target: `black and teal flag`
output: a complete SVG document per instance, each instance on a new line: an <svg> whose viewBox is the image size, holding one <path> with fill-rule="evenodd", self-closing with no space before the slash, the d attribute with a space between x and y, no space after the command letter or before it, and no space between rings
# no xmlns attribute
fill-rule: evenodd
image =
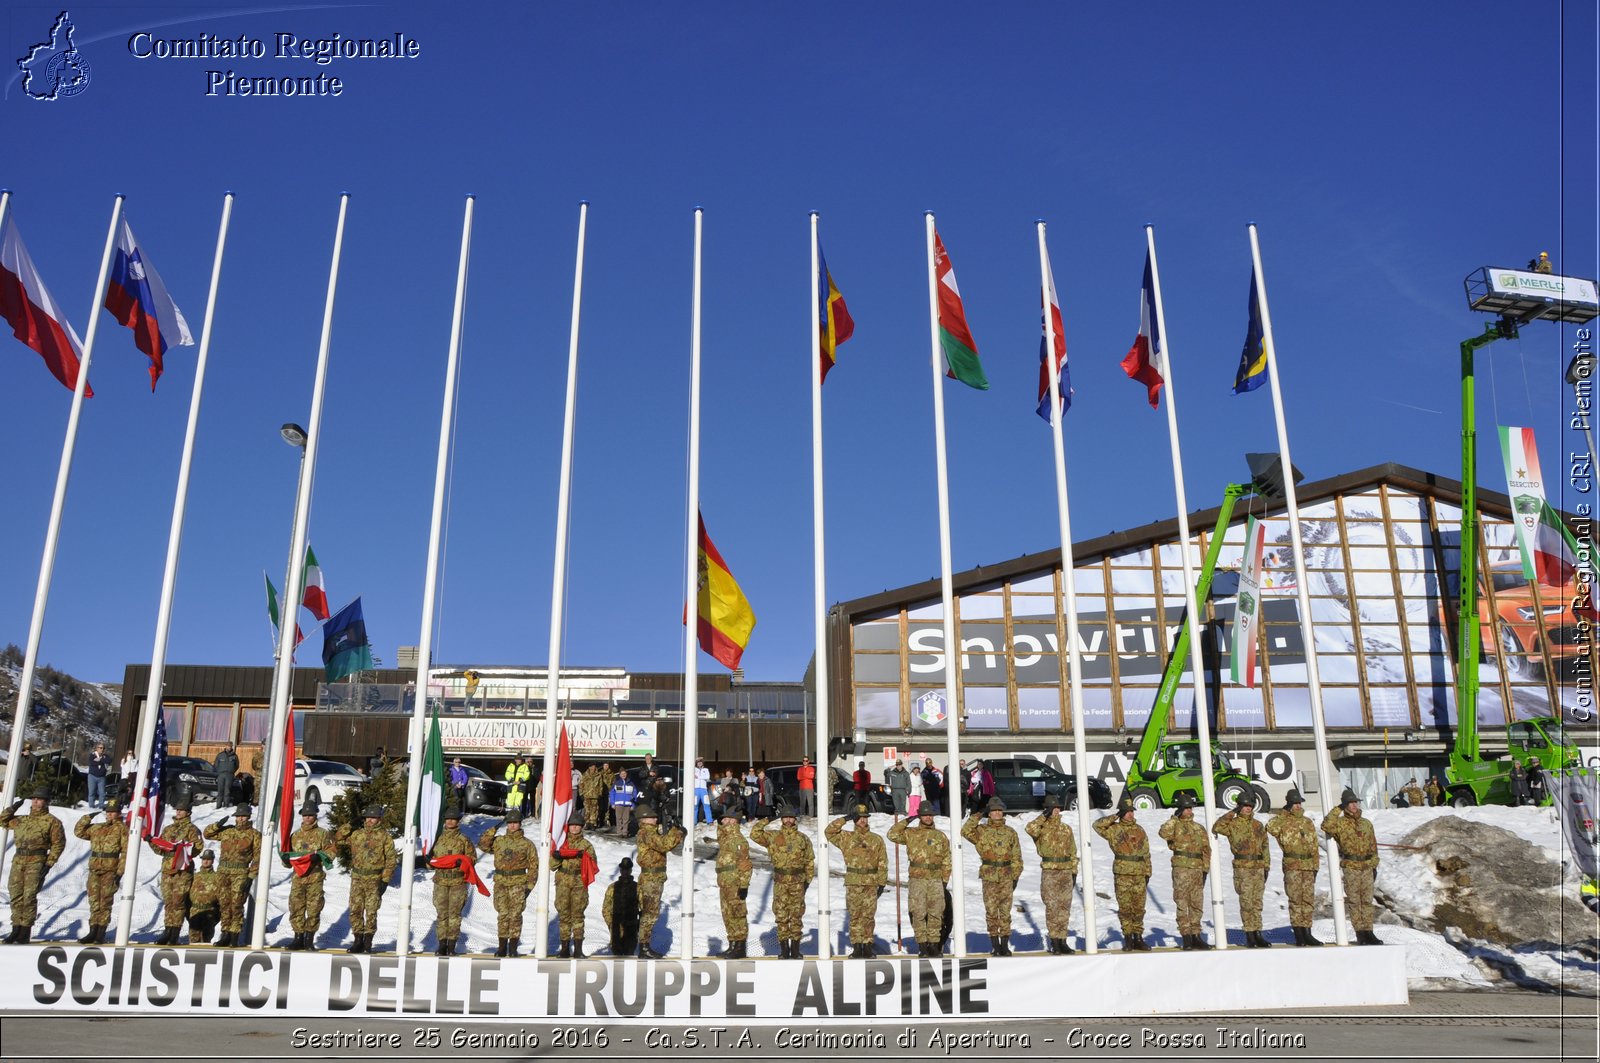
<svg viewBox="0 0 1600 1063"><path fill-rule="evenodd" d="M374 662L364 622L360 598L358 597L327 621L324 627L323 657L327 681L332 682L360 671L373 668Z"/></svg>

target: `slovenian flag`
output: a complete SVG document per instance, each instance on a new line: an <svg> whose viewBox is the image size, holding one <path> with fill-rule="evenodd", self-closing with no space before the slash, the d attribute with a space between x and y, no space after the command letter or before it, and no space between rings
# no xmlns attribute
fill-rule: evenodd
<svg viewBox="0 0 1600 1063"><path fill-rule="evenodd" d="M1250 284L1247 333L1235 382L1232 390L1234 394L1243 394L1259 387L1265 382L1267 362L1264 330L1260 313L1256 274L1252 268Z"/></svg>
<svg viewBox="0 0 1600 1063"><path fill-rule="evenodd" d="M136 241L124 216L117 235L104 307L117 321L133 330L136 345L150 360L149 371L153 390L163 370L163 358L170 346L193 346L195 341L181 312L169 294L158 273Z"/></svg>
<svg viewBox="0 0 1600 1063"><path fill-rule="evenodd" d="M1049 304L1043 311L1048 314L1050 319L1047 325L1042 324L1037 412L1047 423L1051 422L1050 399L1050 373L1046 344L1050 343L1053 330L1053 344L1059 392L1060 410L1063 416L1070 407L1073 395L1067 362L1061 311L1053 281L1053 271L1046 260L1045 267Z"/></svg>
<svg viewBox="0 0 1600 1063"><path fill-rule="evenodd" d="M82 353L81 341L42 281L8 210L0 236L0 315L9 323L16 338L40 354L54 377L71 391L76 387ZM85 396L93 396L92 388L85 386Z"/></svg>
<svg viewBox="0 0 1600 1063"><path fill-rule="evenodd" d="M945 357L948 376L979 390L987 390L989 385L981 365L975 343L966 320L963 305L952 264L939 235L934 232L935 272L937 284L937 314L940 344Z"/></svg>
<svg viewBox="0 0 1600 1063"><path fill-rule="evenodd" d="M1150 406L1154 409L1159 408L1159 392L1164 383L1163 373L1164 353L1155 304L1155 292L1152 262L1148 250L1141 289L1139 332L1130 350L1120 364L1128 376L1146 386Z"/></svg>
<svg viewBox="0 0 1600 1063"><path fill-rule="evenodd" d="M837 346L850 339L853 334L853 322L842 295L832 280L819 243L817 250L819 267L819 367L820 379L824 382L829 371L835 364Z"/></svg>

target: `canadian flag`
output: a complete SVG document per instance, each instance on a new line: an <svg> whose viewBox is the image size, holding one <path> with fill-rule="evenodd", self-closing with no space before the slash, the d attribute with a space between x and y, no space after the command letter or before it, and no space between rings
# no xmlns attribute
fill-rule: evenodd
<svg viewBox="0 0 1600 1063"><path fill-rule="evenodd" d="M559 848L565 844L567 824L574 810L575 796L573 791L571 755L567 731L563 722L560 730L549 821L551 842L554 848Z"/></svg>

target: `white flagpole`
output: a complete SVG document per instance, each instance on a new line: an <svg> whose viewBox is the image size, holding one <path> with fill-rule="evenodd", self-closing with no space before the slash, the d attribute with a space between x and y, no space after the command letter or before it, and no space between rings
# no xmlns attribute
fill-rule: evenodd
<svg viewBox="0 0 1600 1063"><path fill-rule="evenodd" d="M588 203L581 201L570 321L569 350L558 498L548 653L545 740L542 780L543 838L539 844L539 871L535 949L536 957L548 957L552 842L548 826L553 822L555 770L559 741L558 707L569 525L572 454L574 442L579 331ZM574 792L574 816L580 801Z"/></svg>
<svg viewBox="0 0 1600 1063"><path fill-rule="evenodd" d="M1191 631L1189 646L1194 702L1194 712L1204 767L1201 772L1204 824L1209 839L1215 815L1215 802L1209 704L1205 687L1202 646L1206 625L1195 595L1196 578L1190 548L1190 531L1177 424L1175 386L1171 354L1171 339L1166 326L1152 226L1145 226L1158 328L1161 340L1161 368L1166 390L1166 410L1172 456L1186 612ZM1210 844L1209 888L1212 904L1215 947L1221 951L1227 948L1226 927L1218 845Z"/></svg>
<svg viewBox="0 0 1600 1063"><path fill-rule="evenodd" d="M147 692L136 730L135 752L140 762L130 803L138 803L147 779L156 714L160 710L172 607L186 508L186 501L208 358L220 272L234 197L231 192L225 193L203 325L197 355L195 374L172 517ZM124 874L121 881L115 941L118 946L125 946L131 931L134 893L138 882L137 871L143 846L133 839L128 848Z"/></svg>
<svg viewBox="0 0 1600 1063"><path fill-rule="evenodd" d="M1248 227L1257 295L1257 306L1261 319L1285 491L1293 560L1296 576L1301 635L1305 650L1308 687L1311 703L1319 794L1323 815L1335 807L1337 778L1328 753L1319 670L1311 620L1311 608L1304 566L1303 545L1297 498L1275 357L1275 350L1256 226L1251 223ZM1349 944L1342 878L1337 868L1335 841L1325 837L1336 944Z"/></svg>
<svg viewBox="0 0 1600 1063"><path fill-rule="evenodd" d="M939 334L937 276L935 258L935 216L930 210L924 214L930 306L931 358L933 383L945 663L945 680L947 753L946 782L951 807L946 810L952 859L953 955L965 956L967 952L965 913L964 866L961 835L961 810L960 747L958 731L956 682L961 658L955 623L954 610L943 392L944 369Z"/></svg>
<svg viewBox="0 0 1600 1063"><path fill-rule="evenodd" d="M695 208L691 333L691 362L685 593L688 612L685 648L685 683L681 790L682 820L687 836L683 846L679 954L685 960L693 957L694 855L695 763L697 759L698 692L699 508L699 440L701 337L701 278L703 209ZM652 928L641 928L641 946Z"/></svg>
<svg viewBox="0 0 1600 1063"><path fill-rule="evenodd" d="M1067 487L1059 372L1055 356L1054 318L1051 309L1055 294L1046 241L1046 224L1041 220L1036 223L1040 257L1045 346L1048 373L1058 517L1061 541L1066 637L1069 650L1069 692L1076 769L1078 840L1082 880L1085 949L1092 954L1098 952L1094 883L1089 813L1088 769L1081 675L1081 650L1078 631L1074 560Z"/></svg>
<svg viewBox="0 0 1600 1063"><path fill-rule="evenodd" d="M828 959L832 953L830 867L823 829L831 812L831 761L827 758L829 707L829 677L826 634L826 613L822 417L822 390L820 352L821 326L821 274L817 211L810 214L811 252L811 346L808 359L812 405L814 613L816 706L815 725L818 752L816 789L817 805L815 845L819 884L817 922L818 959Z"/></svg>
<svg viewBox="0 0 1600 1063"><path fill-rule="evenodd" d="M19 765L31 704L32 686L37 666L37 657L48 600L66 495L75 449L77 430L87 383L92 352L108 282L110 264L116 233L121 220L124 196L117 194L114 199L113 210L93 299L61 456L38 579L23 667L18 680L8 764ZM0 803L9 808L16 797L19 772L11 769L0 789ZM0 874L4 874L6 854L10 847L11 831L0 831ZM8 203L10 195L6 193L0 204ZM4 213L0 210L0 223L4 222Z"/></svg>
<svg viewBox="0 0 1600 1063"><path fill-rule="evenodd" d="M285 764L281 745L291 698L296 627L294 610L298 608L298 589L304 576L311 493L319 443L333 313L349 194L341 195L322 324L309 425L300 466L290 564L280 611L279 653L275 668L274 699L258 798L267 804L262 818L263 834L271 835L274 820L272 804L281 784L281 773L293 767ZM254 892L255 898L251 932L251 947L261 949L264 942L271 873L276 861L264 858L259 865Z"/></svg>
<svg viewBox="0 0 1600 1063"><path fill-rule="evenodd" d="M475 197L469 194L465 201L456 286L446 368L432 504L413 710L409 739L412 769L408 772L399 891L400 896L396 951L401 956L410 954L412 938L413 879L419 838L414 812L419 806L423 763L422 754L427 714L433 631L445 493L455 406Z"/></svg>

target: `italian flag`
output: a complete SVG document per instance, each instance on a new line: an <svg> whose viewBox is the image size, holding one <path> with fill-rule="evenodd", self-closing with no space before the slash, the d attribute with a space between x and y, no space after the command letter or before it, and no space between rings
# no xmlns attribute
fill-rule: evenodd
<svg viewBox="0 0 1600 1063"><path fill-rule="evenodd" d="M1239 576L1237 599L1230 649L1230 677L1232 682L1250 688L1255 688L1258 674L1257 659L1261 596L1260 587L1264 542L1264 525L1251 515L1247 520L1244 550Z"/></svg>
<svg viewBox="0 0 1600 1063"><path fill-rule="evenodd" d="M430 730L425 742L422 760L423 768L415 823L418 829L419 851L425 855L431 852L441 827L446 777L437 702L431 714Z"/></svg>
<svg viewBox="0 0 1600 1063"><path fill-rule="evenodd" d="M937 292L939 338L946 362L948 376L979 390L987 390L989 386L965 317L964 308L951 262L939 236L936 231L934 237L935 267Z"/></svg>
<svg viewBox="0 0 1600 1063"><path fill-rule="evenodd" d="M277 637L281 623L279 605L279 596L276 588L264 570L263 574L267 595L267 602L269 613L269 617L274 633L274 645L277 645ZM304 634L296 621L296 629L295 646L304 641Z"/></svg>
<svg viewBox="0 0 1600 1063"><path fill-rule="evenodd" d="M329 619L330 613L322 569L309 543L307 547L302 598L301 604L319 620L324 621Z"/></svg>
<svg viewBox="0 0 1600 1063"><path fill-rule="evenodd" d="M1500 426L1499 430L1508 488L1525 577L1551 587L1561 587L1579 565L1577 543L1559 516L1547 502L1533 428Z"/></svg>

